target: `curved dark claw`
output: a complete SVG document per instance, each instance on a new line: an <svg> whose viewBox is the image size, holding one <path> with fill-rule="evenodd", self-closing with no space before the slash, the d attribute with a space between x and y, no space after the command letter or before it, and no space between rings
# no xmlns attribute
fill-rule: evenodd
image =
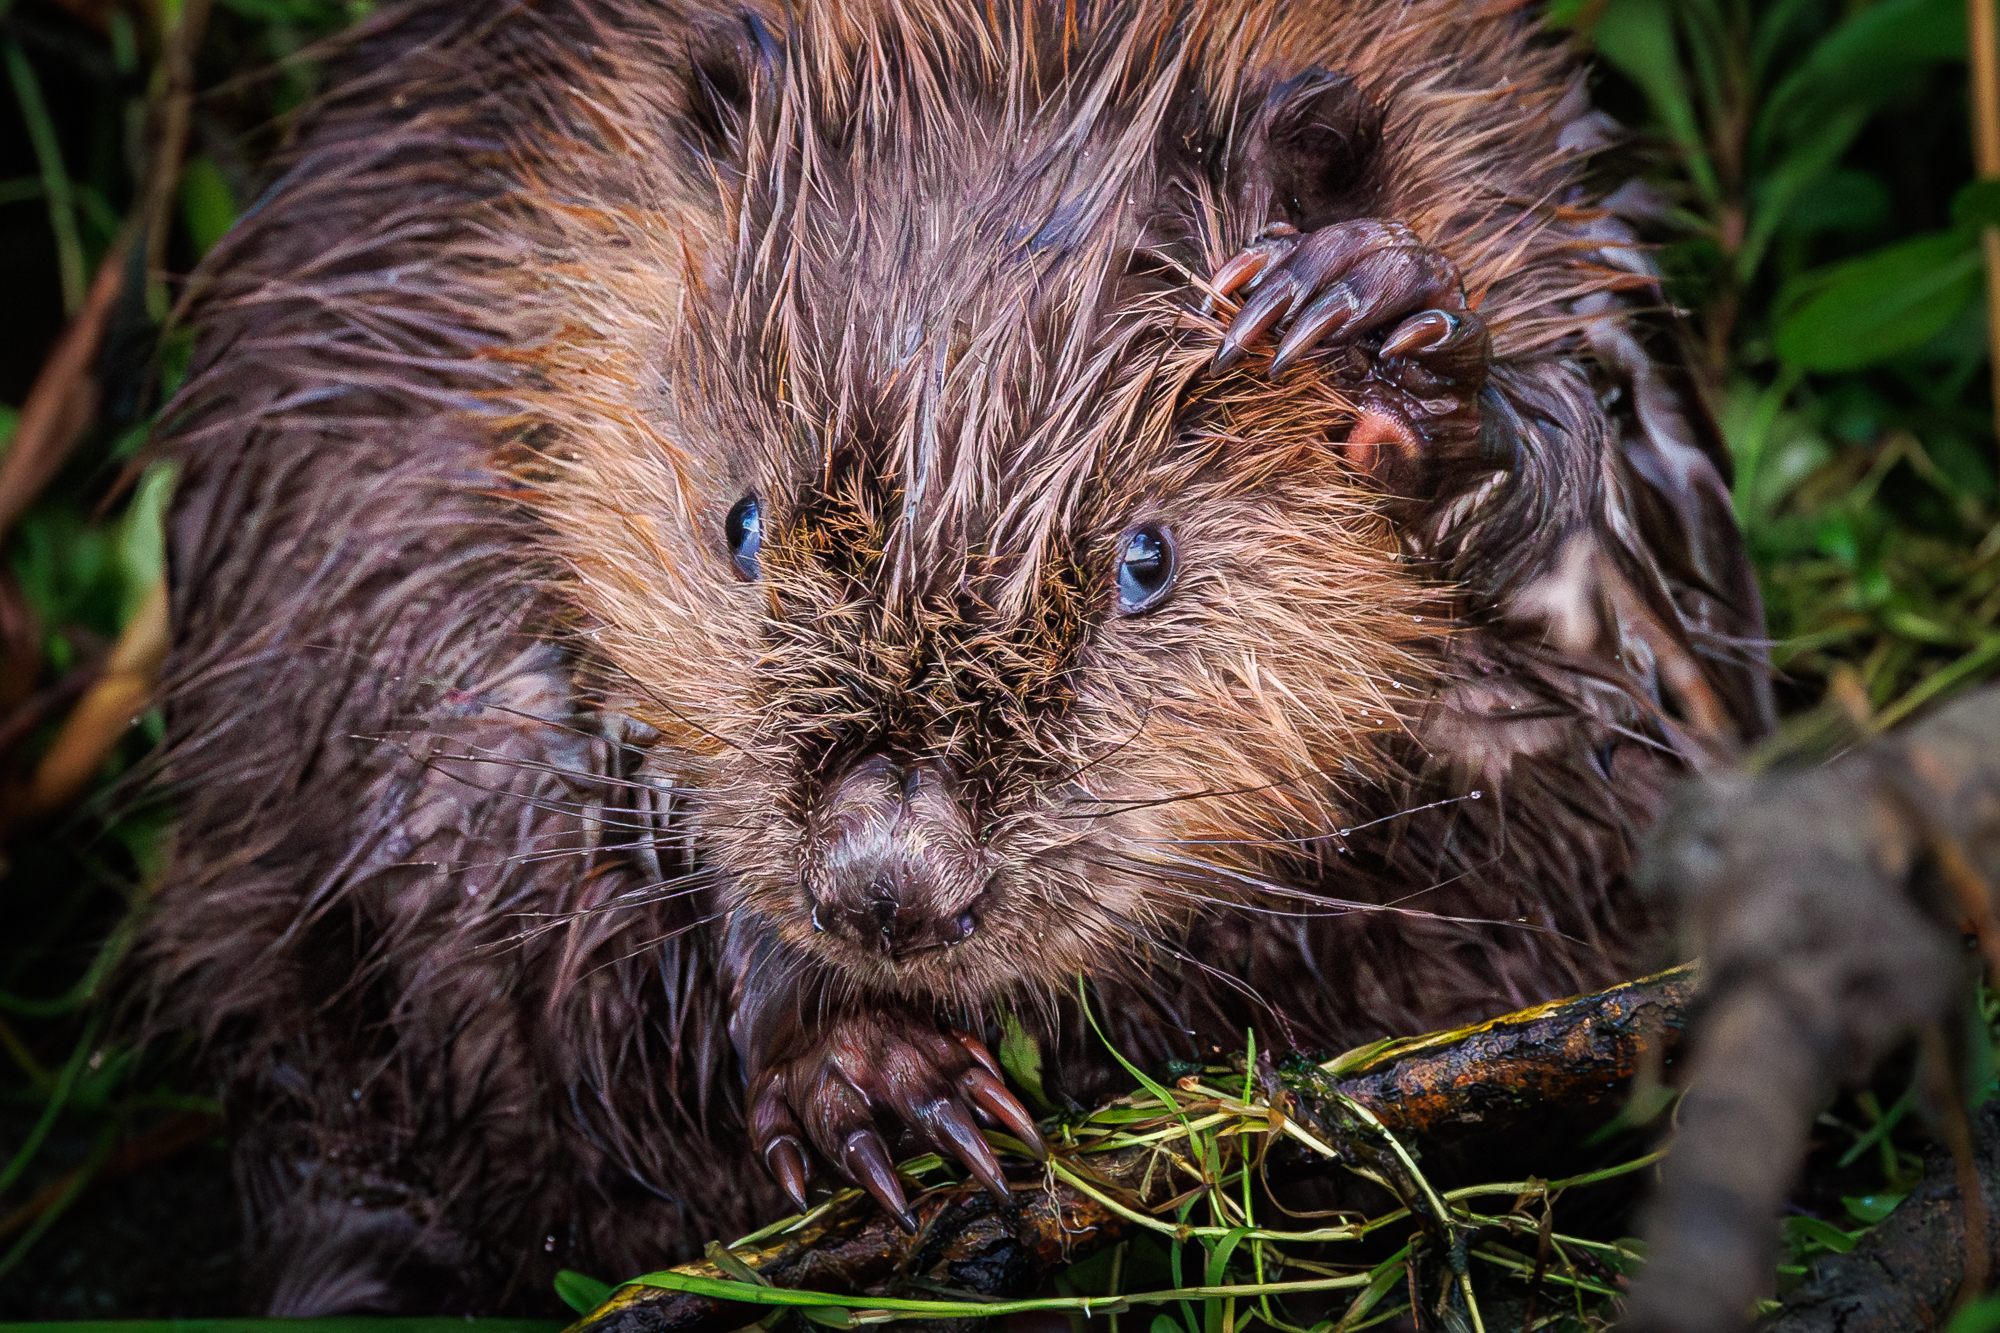
<svg viewBox="0 0 2000 1333"><path fill-rule="evenodd" d="M912 1223L885 1137L906 1128L932 1151L963 1164L968 1172L999 1199L1008 1198L1008 1186L999 1161L979 1130L973 1115L989 1116L1041 1156L1045 1152L1031 1116L1006 1089L991 1051L964 1031L941 1032L927 1020L892 1010L863 1011L786 1031L775 1041L749 1082L748 1121L752 1142L787 1195L803 1209L812 1155L868 1192L907 1227Z"/></svg>
<svg viewBox="0 0 2000 1333"><path fill-rule="evenodd" d="M1218 372L1228 369L1242 359L1248 346L1274 327L1289 311L1298 294L1289 284L1277 283L1261 289L1242 307L1224 335L1223 342L1212 363L1213 369Z"/></svg>
<svg viewBox="0 0 2000 1333"><path fill-rule="evenodd" d="M1407 226L1391 221L1365 219L1335 224L1295 239L1285 238L1282 253L1272 241L1258 241L1223 266L1213 287L1219 294L1234 290L1250 274L1256 292L1233 317L1213 364L1218 371L1236 363L1254 342L1290 316L1294 319L1276 351L1270 373L1277 375L1328 339L1362 335L1427 306L1455 312L1466 308L1455 266L1439 252L1423 244Z"/></svg>
<svg viewBox="0 0 2000 1333"><path fill-rule="evenodd" d="M974 1068L961 1075L961 1085L976 1107L996 1119L1040 1161L1047 1161L1048 1152L1033 1118L998 1078L986 1069Z"/></svg>
<svg viewBox="0 0 2000 1333"><path fill-rule="evenodd" d="M1382 379L1421 398L1474 396L1485 378L1491 344L1486 325L1476 312L1430 309L1410 317L1390 332L1377 356ZM1471 384L1475 393L1467 396L1462 387Z"/></svg>
<svg viewBox="0 0 2000 1333"><path fill-rule="evenodd" d="M910 1235L916 1232L916 1224L908 1210L907 1201L885 1144L873 1129L860 1129L849 1135L843 1151L843 1163L849 1175L876 1200Z"/></svg>
<svg viewBox="0 0 2000 1333"><path fill-rule="evenodd" d="M1378 355L1383 358L1438 351L1444 348L1462 333L1466 322L1449 310L1432 309L1423 311L1403 321L1384 341Z"/></svg>
<svg viewBox="0 0 2000 1333"><path fill-rule="evenodd" d="M986 1069L995 1079L1004 1078L1003 1072L997 1060L983 1042L966 1032L953 1030L951 1035L979 1065Z"/></svg>
<svg viewBox="0 0 2000 1333"><path fill-rule="evenodd" d="M1238 289L1254 290L1259 284L1266 269L1286 256L1298 245L1298 230L1286 224L1274 224L1265 229L1259 239L1230 259L1217 271L1210 283L1211 294L1204 302L1203 313L1213 313L1215 298L1232 296Z"/></svg>
<svg viewBox="0 0 2000 1333"><path fill-rule="evenodd" d="M1274 379L1327 337L1336 336L1358 325L1365 312L1364 299L1353 283L1338 282L1299 313L1277 348L1267 372Z"/></svg>
<svg viewBox="0 0 2000 1333"><path fill-rule="evenodd" d="M764 1158L767 1168L799 1211L804 1212L809 1206L806 1188L811 1174L802 1143L795 1137L785 1135L772 1140L765 1150Z"/></svg>
<svg viewBox="0 0 2000 1333"><path fill-rule="evenodd" d="M1481 438L1480 392L1486 381L1492 342L1484 321L1468 306L1455 264L1399 222L1360 218L1301 235L1260 238L1217 271L1216 293L1250 292L1227 326L1212 364L1218 372L1238 364L1266 334L1278 336L1266 373L1275 380L1315 353L1343 347L1319 364L1357 408L1349 439L1337 442L1348 459L1391 493L1413 498L1424 493L1434 460L1479 447ZM1358 341L1381 335L1379 349Z"/></svg>
<svg viewBox="0 0 2000 1333"><path fill-rule="evenodd" d="M998 1160L967 1113L952 1101L940 1099L931 1106L926 1117L932 1138L945 1140L937 1145L942 1150L948 1145L970 1172L990 1193L1003 1202L1009 1198L1009 1189Z"/></svg>

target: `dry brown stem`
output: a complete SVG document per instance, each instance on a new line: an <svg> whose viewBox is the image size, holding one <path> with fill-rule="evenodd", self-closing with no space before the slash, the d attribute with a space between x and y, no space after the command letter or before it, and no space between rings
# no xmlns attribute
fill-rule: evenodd
<svg viewBox="0 0 2000 1333"><path fill-rule="evenodd" d="M6 534L57 471L96 411L98 391L93 367L123 280L123 245L115 245L100 266L80 310L56 342L40 370L20 413L12 443L0 465L0 538Z"/></svg>
<svg viewBox="0 0 2000 1333"><path fill-rule="evenodd" d="M111 651L97 680L83 693L24 789L14 794L0 820L0 828L10 831L64 810L82 794L127 729L151 701L157 671L168 647L167 593L163 582L156 584Z"/></svg>
<svg viewBox="0 0 2000 1333"><path fill-rule="evenodd" d="M2000 25L1996 25L1995 0L1967 0L1968 26L1968 49L1972 78L1971 100L1977 172L1981 179L2000 178ZM2000 353L2000 227L1988 226L1982 229L1982 246L1987 275L1989 347ZM2000 439L2000 354L1992 357L1993 393L1996 439Z"/></svg>

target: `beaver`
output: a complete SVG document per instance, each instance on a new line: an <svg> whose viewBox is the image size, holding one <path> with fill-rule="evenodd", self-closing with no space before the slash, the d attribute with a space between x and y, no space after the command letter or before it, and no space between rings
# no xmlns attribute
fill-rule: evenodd
<svg viewBox="0 0 2000 1333"><path fill-rule="evenodd" d="M195 358L158 438L180 475L168 529L172 622L164 770L177 832L141 949L155 1024L199 1029L230 1111L261 1304L274 1312L491 1309L532 1302L560 1265L620 1276L663 1264L847 1179L902 1213L893 1147L914 1142L1000 1184L980 1121L1038 1140L990 1050L1004 1029L1041 1044L1050 1097L1088 1100L1118 1072L1078 1019L1079 977L1116 1048L1147 1063L1240 1046L1323 1050L1473 1019L1619 979L1654 931L1626 873L1666 783L1729 755L1771 721L1758 596L1729 507L1726 461L1642 246L1590 163L1615 137L1568 52L1505 0L526 0L504 6L404 5L366 21L257 202L191 280Z"/></svg>

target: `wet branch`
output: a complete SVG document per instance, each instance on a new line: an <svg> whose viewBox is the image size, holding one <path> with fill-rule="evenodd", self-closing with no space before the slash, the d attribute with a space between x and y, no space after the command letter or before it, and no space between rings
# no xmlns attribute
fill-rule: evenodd
<svg viewBox="0 0 2000 1333"><path fill-rule="evenodd" d="M1672 1060L1696 981L1693 968L1682 968L1606 991L1549 1004L1469 1028L1383 1045L1323 1067L1265 1080L1274 1101L1324 1143L1365 1167L1371 1147L1352 1132L1342 1097L1364 1105L1393 1133L1419 1144L1446 1141L1472 1130L1503 1130L1555 1107L1593 1105L1622 1099L1631 1080ZM1139 1225L1125 1213L1148 1213L1194 1183L1146 1147L1068 1156L1065 1166L1094 1183L1100 1198L1025 1167L1015 1183L1014 1208L1004 1210L977 1187L953 1186L925 1193L912 1203L919 1230L909 1237L864 1195L851 1191L823 1207L794 1230L677 1269L682 1273L846 1294L897 1292L1007 1297L1034 1291L1053 1273L1132 1233ZM592 1333L725 1333L754 1321L755 1312L742 1305L690 1293L628 1285L575 1327ZM1317 1169L1324 1162L1294 1145L1273 1150L1267 1169Z"/></svg>

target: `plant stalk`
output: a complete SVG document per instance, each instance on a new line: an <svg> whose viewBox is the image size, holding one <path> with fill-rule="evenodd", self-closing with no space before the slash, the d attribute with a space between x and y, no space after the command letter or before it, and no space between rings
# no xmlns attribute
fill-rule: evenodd
<svg viewBox="0 0 2000 1333"><path fill-rule="evenodd" d="M1977 174L1981 180L2000 178L2000 24L1996 24L1995 0L1968 0L1968 51L1971 75L1974 140ZM1989 354L1996 447L2000 450L2000 226L1988 225L1982 229L1982 247L1986 271Z"/></svg>

